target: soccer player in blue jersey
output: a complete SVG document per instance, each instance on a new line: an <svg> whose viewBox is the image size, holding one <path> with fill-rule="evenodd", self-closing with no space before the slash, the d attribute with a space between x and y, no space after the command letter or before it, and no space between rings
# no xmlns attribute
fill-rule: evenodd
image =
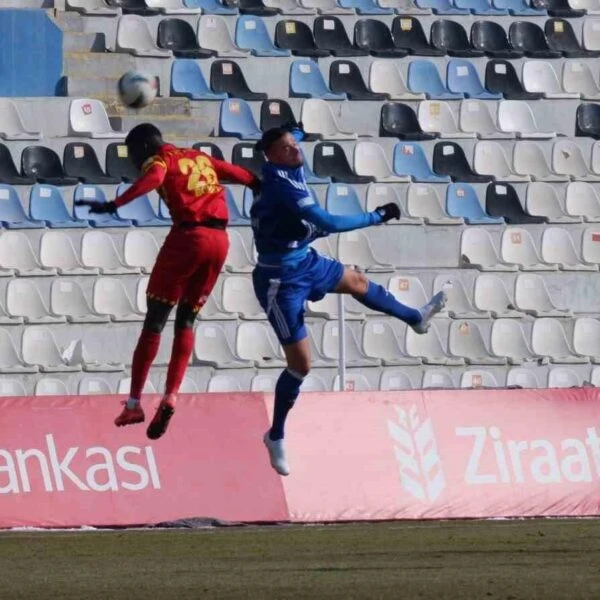
<svg viewBox="0 0 600 600"><path fill-rule="evenodd" d="M381 286L369 280L364 274L328 257L321 256L309 246L312 240L331 233L349 231L383 223L401 216L396 203L383 205L368 213L349 216L332 215L320 207L311 194L304 178L303 158L298 142L303 136L301 131L276 128L265 132L259 144L267 159L263 169L261 193L250 210L258 257L257 265L252 274L255 292L283 348L288 364L276 383L273 422L264 439L272 467L281 475L289 475L289 469L284 446L284 426L287 415L297 399L303 379L309 372L311 364L310 348L304 322L304 302L321 300L328 292L349 294L369 308L399 318L420 334L428 331L430 318L444 308L446 295L441 290L424 306L417 309L401 304Z"/></svg>

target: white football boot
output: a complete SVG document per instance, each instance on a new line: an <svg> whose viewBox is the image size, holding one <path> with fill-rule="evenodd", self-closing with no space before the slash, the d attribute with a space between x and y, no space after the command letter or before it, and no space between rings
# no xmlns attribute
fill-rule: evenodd
<svg viewBox="0 0 600 600"><path fill-rule="evenodd" d="M263 438L264 443L269 453L270 463L274 470L279 474L283 476L289 475L290 471L287 460L283 439L272 441L269 436L269 431L267 431Z"/></svg>

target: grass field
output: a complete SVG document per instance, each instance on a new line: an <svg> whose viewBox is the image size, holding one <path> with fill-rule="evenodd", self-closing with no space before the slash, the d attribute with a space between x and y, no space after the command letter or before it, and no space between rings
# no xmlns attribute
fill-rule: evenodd
<svg viewBox="0 0 600 600"><path fill-rule="evenodd" d="M171 530L25 533L7 532L0 534L0 599L37 599L119 600L123 599L182 600L202 598L297 599L480 599L525 600L543 599L600 599L600 520L537 520L531 521L389 523L310 526L254 527L200 530Z"/></svg>

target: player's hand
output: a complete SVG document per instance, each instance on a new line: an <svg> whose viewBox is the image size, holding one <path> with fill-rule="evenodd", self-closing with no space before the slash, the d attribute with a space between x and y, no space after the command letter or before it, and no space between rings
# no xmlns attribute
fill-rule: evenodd
<svg viewBox="0 0 600 600"><path fill-rule="evenodd" d="M375 210L381 217L383 223L384 223L392 219L400 219L400 210L399 206L395 203L390 203L377 207Z"/></svg>
<svg viewBox="0 0 600 600"><path fill-rule="evenodd" d="M107 202L91 201L81 200L83 201L76 201L76 206L88 206L90 213L94 214L115 213L117 208L114 201Z"/></svg>
<svg viewBox="0 0 600 600"><path fill-rule="evenodd" d="M282 126L282 128L287 130L293 135L297 142L303 141L306 137L306 133L302 122L297 122L290 121Z"/></svg>

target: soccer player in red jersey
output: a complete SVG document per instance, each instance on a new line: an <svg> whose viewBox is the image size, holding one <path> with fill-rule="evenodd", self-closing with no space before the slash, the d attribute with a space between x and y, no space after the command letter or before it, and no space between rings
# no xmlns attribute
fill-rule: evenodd
<svg viewBox="0 0 600 600"><path fill-rule="evenodd" d="M229 243L225 229L228 221L228 211L224 189L219 182L219 178L225 178L257 190L261 183L254 175L242 168L214 158L200 151L176 147L163 141L161 131L152 124L140 124L130 131L125 141L131 161L141 170L142 175L128 190L111 202L88 202L91 213L110 212L144 194L156 189L167 205L174 224L159 253L147 287L147 312L142 331L133 355L130 395L121 413L115 420L117 427L144 421L144 413L139 401L150 367L158 352L161 335L173 306L177 305L173 346L167 373L165 392L156 413L147 430L149 439L156 439L163 435L175 408L176 397L194 346L193 325L199 311L212 291L227 255Z"/></svg>

